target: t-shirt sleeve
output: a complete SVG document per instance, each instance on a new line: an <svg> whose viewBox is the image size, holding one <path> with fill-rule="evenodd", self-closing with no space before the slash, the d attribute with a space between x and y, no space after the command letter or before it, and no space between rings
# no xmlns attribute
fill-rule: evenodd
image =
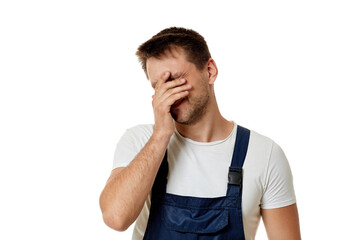
<svg viewBox="0 0 360 240"><path fill-rule="evenodd" d="M127 129L118 142L115 150L113 162L113 169L120 167L124 167L128 166L131 162L141 150L144 146L150 137L152 128L150 125L139 125L134 127Z"/></svg>
<svg viewBox="0 0 360 240"><path fill-rule="evenodd" d="M293 185L293 177L291 171L290 166L286 157L283 151L279 145L273 142L271 153L269 160L265 184L264 191L261 203L261 209L270 209L284 207L292 204L296 202L295 193Z"/></svg>

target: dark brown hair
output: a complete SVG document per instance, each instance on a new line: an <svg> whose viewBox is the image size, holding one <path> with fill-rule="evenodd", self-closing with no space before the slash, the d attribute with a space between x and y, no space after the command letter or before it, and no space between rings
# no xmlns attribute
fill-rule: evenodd
<svg viewBox="0 0 360 240"><path fill-rule="evenodd" d="M171 27L165 29L161 31L155 35L150 39L141 45L139 47L136 53L144 71L147 77L147 68L146 64L147 60L151 57L159 58L166 53L164 52L171 51L175 47L180 47L185 51L187 60L192 63L196 66L198 70L202 70L207 62L211 57L207 44L205 40L200 34L193 30L177 27Z"/></svg>

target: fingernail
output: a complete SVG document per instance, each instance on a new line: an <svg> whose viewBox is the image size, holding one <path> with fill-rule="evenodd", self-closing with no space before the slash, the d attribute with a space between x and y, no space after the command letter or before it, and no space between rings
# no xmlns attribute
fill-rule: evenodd
<svg viewBox="0 0 360 240"><path fill-rule="evenodd" d="M185 82L185 79L181 79L180 82L183 83Z"/></svg>

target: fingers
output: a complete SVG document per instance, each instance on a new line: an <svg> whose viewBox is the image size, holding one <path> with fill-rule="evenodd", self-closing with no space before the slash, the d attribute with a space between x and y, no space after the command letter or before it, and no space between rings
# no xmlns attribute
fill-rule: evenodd
<svg viewBox="0 0 360 240"><path fill-rule="evenodd" d="M158 82L156 85L155 91L155 95L159 96L159 97L163 95L163 94L169 90L180 86L186 83L186 80L184 79L175 79L175 80L164 82Z"/></svg>
<svg viewBox="0 0 360 240"><path fill-rule="evenodd" d="M169 98L172 99L171 96L176 95L174 96L179 96L179 93L190 90L191 89L191 85L189 84L185 84L183 85L182 85L172 88L169 89L160 96L158 98L160 102L164 101ZM175 101L178 100L177 98Z"/></svg>
<svg viewBox="0 0 360 240"><path fill-rule="evenodd" d="M173 88L167 89L167 90L163 88L158 91L151 97L154 99L152 100L160 103L165 101L167 99L173 95L180 96L177 94L186 91L188 91L193 87L189 84L184 84ZM159 93L161 91L164 93Z"/></svg>
<svg viewBox="0 0 360 240"><path fill-rule="evenodd" d="M165 104L171 107L171 105L173 105L176 101L181 99L185 97L189 94L189 91L181 91L183 92L179 92L170 96L165 100L164 104Z"/></svg>
<svg viewBox="0 0 360 240"><path fill-rule="evenodd" d="M185 83L186 81L185 79L181 78L182 79L177 79L164 83L164 86L168 89L173 88L177 86Z"/></svg>
<svg viewBox="0 0 360 240"><path fill-rule="evenodd" d="M189 91L182 91L178 92L168 96L169 97L164 97L160 99L154 99L153 101L153 105L154 109L157 108L162 111L165 112L169 112L171 107L176 101L181 99L184 98L189 95Z"/></svg>
<svg viewBox="0 0 360 240"><path fill-rule="evenodd" d="M160 83L160 85L164 83L168 80L170 76L170 72L166 72L163 74L162 75L158 81L157 85L159 85Z"/></svg>
<svg viewBox="0 0 360 240"><path fill-rule="evenodd" d="M162 109L161 111L169 112L171 107L176 101L189 95L189 90L193 87L185 82L188 82L182 78L175 79L169 81L170 73L166 71L161 77L156 84L155 89L155 94L152 96L154 109Z"/></svg>
<svg viewBox="0 0 360 240"><path fill-rule="evenodd" d="M167 81L170 76L170 71L169 73L168 71L164 73L162 77L161 77L164 82Z"/></svg>
<svg viewBox="0 0 360 240"><path fill-rule="evenodd" d="M176 101L189 95L189 90L193 87L189 84L186 84L186 80L184 79L175 79L175 80L164 82L159 82L156 84L155 93L152 97L153 101L153 107L158 109L162 109L161 111L169 112L171 107L175 102ZM160 81L164 81L164 77L163 79ZM168 73L167 76L169 76Z"/></svg>

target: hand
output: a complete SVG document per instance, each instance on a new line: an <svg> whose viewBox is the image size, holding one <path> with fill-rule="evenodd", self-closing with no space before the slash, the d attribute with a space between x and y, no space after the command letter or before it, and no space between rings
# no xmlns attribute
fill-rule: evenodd
<svg viewBox="0 0 360 240"><path fill-rule="evenodd" d="M166 81L169 79L170 73L166 72L158 81L155 88L155 94L151 97L153 97L152 106L153 104L154 115L155 121L154 134L157 134L161 136L170 138L173 133L175 129L174 122L170 112L171 106L178 100L187 96L189 94L188 90L192 87L188 84L185 84L187 80L183 79L177 79L170 81Z"/></svg>

